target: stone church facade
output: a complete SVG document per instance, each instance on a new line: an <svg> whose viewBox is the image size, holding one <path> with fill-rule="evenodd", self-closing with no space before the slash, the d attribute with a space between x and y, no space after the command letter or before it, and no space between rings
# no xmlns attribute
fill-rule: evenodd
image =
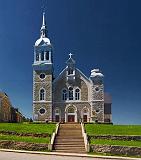
<svg viewBox="0 0 141 160"><path fill-rule="evenodd" d="M93 122L110 123L112 122L111 105L111 98L109 94L104 93L104 84L103 82L104 76L99 69L93 69L91 72L90 77L86 77L77 67L76 69L76 63L72 56L71 52L67 61L66 62L66 66L56 79L54 79L53 72L53 60L52 45L47 35L47 30L45 20L45 15L43 12L43 21L42 26L40 30L40 38L35 42L34 49L33 77L33 121L45 121L68 122Z"/></svg>

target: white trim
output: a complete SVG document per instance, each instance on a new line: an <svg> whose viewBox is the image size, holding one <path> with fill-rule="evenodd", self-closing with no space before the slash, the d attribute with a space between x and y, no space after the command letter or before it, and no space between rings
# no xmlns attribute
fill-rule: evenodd
<svg viewBox="0 0 141 160"><path fill-rule="evenodd" d="M75 89L74 96L75 101L81 101L81 89L78 87L73 88ZM76 100L76 95L75 97L76 93L76 89L79 89L79 98L80 99Z"/></svg>
<svg viewBox="0 0 141 160"><path fill-rule="evenodd" d="M104 102L104 100L100 100L90 101L84 101L78 100L80 101L74 100L66 100L68 101L64 101L60 102L61 101L57 102L52 102L55 103L61 104L68 103L87 103L92 104L92 102Z"/></svg>
<svg viewBox="0 0 141 160"><path fill-rule="evenodd" d="M52 101L47 101L43 100L45 101L33 101L33 103L52 103Z"/></svg>
<svg viewBox="0 0 141 160"><path fill-rule="evenodd" d="M65 108L65 122L68 122L68 115L73 115L75 116L75 120L73 121L77 122L77 107L74 105L69 104L69 106L68 104ZM70 107L74 107L75 113L70 113L68 114L68 108Z"/></svg>
<svg viewBox="0 0 141 160"><path fill-rule="evenodd" d="M57 82L61 77L66 69L67 68L63 69L56 79L53 81L53 84Z"/></svg>

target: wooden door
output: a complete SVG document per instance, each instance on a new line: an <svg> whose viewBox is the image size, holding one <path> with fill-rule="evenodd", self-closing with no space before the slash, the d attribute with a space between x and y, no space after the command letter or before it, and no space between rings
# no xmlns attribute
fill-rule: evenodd
<svg viewBox="0 0 141 160"><path fill-rule="evenodd" d="M75 122L75 116L73 115L68 115L68 122Z"/></svg>
<svg viewBox="0 0 141 160"><path fill-rule="evenodd" d="M83 122L87 122L87 115L83 115Z"/></svg>

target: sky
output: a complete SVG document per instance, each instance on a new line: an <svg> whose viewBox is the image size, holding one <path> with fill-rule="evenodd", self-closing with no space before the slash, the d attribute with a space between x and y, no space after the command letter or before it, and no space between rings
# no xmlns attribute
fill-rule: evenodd
<svg viewBox="0 0 141 160"><path fill-rule="evenodd" d="M112 118L114 124L141 124L141 43L141 0L80 0L23 0L1 0L0 3L0 90L7 93L9 95L12 105L19 108L20 111L27 117L32 117L32 74L33 52L33 48L35 41L39 38L42 19L43 8L45 8L46 14L46 19L49 37L53 46L53 56L55 75L56 76L60 73L65 66L66 61L70 52L74 54L73 57L76 61L76 65L85 75L90 76L90 71L95 68L99 68L105 76L104 80L105 92L109 92L112 96Z"/></svg>

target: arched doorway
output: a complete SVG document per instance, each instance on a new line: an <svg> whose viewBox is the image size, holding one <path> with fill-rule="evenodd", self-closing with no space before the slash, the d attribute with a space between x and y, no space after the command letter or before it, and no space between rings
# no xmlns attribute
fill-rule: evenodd
<svg viewBox="0 0 141 160"><path fill-rule="evenodd" d="M65 118L65 122L77 122L77 108L76 107L72 105L73 106L70 106L66 107Z"/></svg>
<svg viewBox="0 0 141 160"><path fill-rule="evenodd" d="M89 116L89 111L87 107L84 107L82 111L82 118L83 122L88 122Z"/></svg>

